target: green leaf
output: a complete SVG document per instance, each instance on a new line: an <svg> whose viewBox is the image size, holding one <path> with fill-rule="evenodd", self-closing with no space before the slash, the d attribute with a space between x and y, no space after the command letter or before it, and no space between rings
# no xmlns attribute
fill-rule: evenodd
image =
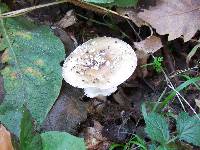
<svg viewBox="0 0 200 150"><path fill-rule="evenodd" d="M164 145L169 139L169 135L168 124L166 120L160 115L156 113L151 113L144 118L145 120L146 126L145 131L151 139L152 140L156 141Z"/></svg>
<svg viewBox="0 0 200 150"><path fill-rule="evenodd" d="M0 120L2 120L8 129L13 133L19 137L20 145L19 143L20 150L42 150L42 140L40 134L36 132L35 126L33 120L29 111L24 107L22 107L24 108L17 112L10 112L5 114L7 115L0 115Z"/></svg>
<svg viewBox="0 0 200 150"><path fill-rule="evenodd" d="M42 139L39 133L37 133L35 128L36 128L35 126L31 115L27 108L24 107L23 110L23 116L21 122L20 129L21 127L20 138L20 150L42 150Z"/></svg>
<svg viewBox="0 0 200 150"><path fill-rule="evenodd" d="M191 59L195 54L196 52L197 54L197 49L198 51L200 47L200 43L198 44L193 48L192 49L188 55L187 56L186 61L189 65L189 63ZM198 41L199 43L200 41L200 40Z"/></svg>
<svg viewBox="0 0 200 150"><path fill-rule="evenodd" d="M138 0L115 0L113 5L115 5L119 7L130 7L134 6L135 8L136 4L137 6Z"/></svg>
<svg viewBox="0 0 200 150"><path fill-rule="evenodd" d="M162 102L161 107L164 108L176 95L177 90L179 92L188 86L197 82L200 81L200 77L194 77L196 78L192 78L186 81L180 85L174 90L170 91L170 93Z"/></svg>
<svg viewBox="0 0 200 150"><path fill-rule="evenodd" d="M83 0L86 2L93 3L102 4L106 4L114 2L114 0Z"/></svg>
<svg viewBox="0 0 200 150"><path fill-rule="evenodd" d="M161 145L159 146L154 150L173 150L165 146Z"/></svg>
<svg viewBox="0 0 200 150"><path fill-rule="evenodd" d="M197 117L196 115L192 117L190 117L187 113L184 112L180 113L180 114L177 119L177 130L179 139L193 144L197 146L200 146L200 121Z"/></svg>
<svg viewBox="0 0 200 150"><path fill-rule="evenodd" d="M0 119L1 123L3 123L9 130L10 131L14 134L19 137L20 133L20 122L22 117L22 113L20 112L11 111L7 113L4 115L0 115Z"/></svg>
<svg viewBox="0 0 200 150"><path fill-rule="evenodd" d="M161 145L157 146L155 145L151 145L150 149L151 148L150 150L178 150L177 147L171 147L168 145ZM185 150L183 149L182 149L180 150Z"/></svg>
<svg viewBox="0 0 200 150"><path fill-rule="evenodd" d="M104 4L104 6L113 7L111 6L125 7L129 7L136 6L138 2L138 0L83 0L86 2L98 4Z"/></svg>
<svg viewBox="0 0 200 150"><path fill-rule="evenodd" d="M43 143L43 150L86 150L85 143L84 145L84 140L81 138L76 137L69 134L65 132L51 131L50 132L46 132L41 134Z"/></svg>
<svg viewBox="0 0 200 150"><path fill-rule="evenodd" d="M137 146L139 148L141 149L139 150L147 150L147 147L145 141L137 135L133 135L133 136L125 146L124 150L125 149L130 149L133 144Z"/></svg>
<svg viewBox="0 0 200 150"><path fill-rule="evenodd" d="M148 150L155 150L156 149L156 145L154 144L150 144L148 148L150 149Z"/></svg>
<svg viewBox="0 0 200 150"><path fill-rule="evenodd" d="M7 64L5 68L0 72L3 76L4 82L5 96L3 104L0 107L0 114L8 116L9 111L16 111L22 108L22 106L26 103L28 108L35 119L41 124L49 111L53 105L60 91L61 83L62 85L61 67L59 63L64 59L64 48L62 43L53 33L49 27L45 26L39 26L22 17L18 17L16 18L8 18L4 20L0 19L0 37L2 37L0 45L5 41L7 46L6 49L0 49L1 50L5 50L2 57L2 62ZM4 5L0 2L0 13L5 9ZM5 122L9 122L10 118L8 117L6 121L4 116L4 121L0 119L0 121Z"/></svg>
<svg viewBox="0 0 200 150"><path fill-rule="evenodd" d="M120 148L124 149L125 145L123 144L116 144L114 143L110 145L109 150L114 150L118 148Z"/></svg>

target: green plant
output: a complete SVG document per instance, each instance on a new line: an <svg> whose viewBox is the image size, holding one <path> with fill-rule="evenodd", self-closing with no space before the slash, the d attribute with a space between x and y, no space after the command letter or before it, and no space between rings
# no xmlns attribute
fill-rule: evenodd
<svg viewBox="0 0 200 150"><path fill-rule="evenodd" d="M162 69L162 67L163 57L155 57L153 61L153 67L156 71L156 72L160 73Z"/></svg>
<svg viewBox="0 0 200 150"><path fill-rule="evenodd" d="M116 148L122 148L124 150L131 150L133 145L137 146L140 150L147 150L147 147L145 141L137 135L135 133L130 140L129 139L128 143L124 144L112 144L110 148L108 149L110 150L114 150Z"/></svg>
<svg viewBox="0 0 200 150"><path fill-rule="evenodd" d="M163 57L154 57L153 61L154 62L150 63L140 66L142 67L153 66L153 70L154 68L156 72L160 73L162 71L162 67Z"/></svg>
<svg viewBox="0 0 200 150"><path fill-rule="evenodd" d="M164 117L164 116L154 112L147 113L146 108L144 103L142 106L142 111L146 126L145 131L150 140L148 143L143 139L137 135L134 134L132 138L125 144L112 144L109 150L113 150L117 148L121 148L123 150L130 150L134 147L133 146L138 148L141 150L148 150L146 149L155 150L170 150L187 149L187 145L185 145L181 142L186 142L191 143L196 146L200 146L200 122L199 118L195 115L191 117L185 112L181 112L178 116L174 115L170 115L172 116L176 116L174 118ZM169 125L167 120L169 120L170 119L175 119L176 121L176 131L172 133L169 129Z"/></svg>
<svg viewBox="0 0 200 150"><path fill-rule="evenodd" d="M37 124L33 118L32 117L30 112L25 105L24 105L21 111L20 129L19 137L16 143L17 147L19 147L20 150L57 150L66 149L75 150L80 149L78 150L83 150L87 149L85 147L84 140L81 138L76 137L65 132L53 131L45 132L40 134L37 130Z"/></svg>
<svg viewBox="0 0 200 150"><path fill-rule="evenodd" d="M176 96L177 92L179 92L188 86L197 82L200 81L200 77L197 77L189 79L180 85L174 90L170 91L168 96L164 98L163 102L162 100L161 108L163 108Z"/></svg>
<svg viewBox="0 0 200 150"><path fill-rule="evenodd" d="M176 132L170 134L169 125L165 117L157 113L152 112L147 114L146 110L145 105L142 105L142 110L144 118L146 124L145 131L150 139L151 139L151 141L154 146L151 146L155 149L161 150L162 149L166 150L177 149L177 147L176 143L180 141L184 141L190 143L194 144L192 145L200 146L200 122L199 118L195 115L191 117L185 112L181 112L176 119Z"/></svg>
<svg viewBox="0 0 200 150"><path fill-rule="evenodd" d="M194 77L191 77L185 74L179 76L183 77L184 80L185 78L186 82L188 80L190 80ZM200 85L197 83L193 82L193 86L194 84L196 88L200 91Z"/></svg>

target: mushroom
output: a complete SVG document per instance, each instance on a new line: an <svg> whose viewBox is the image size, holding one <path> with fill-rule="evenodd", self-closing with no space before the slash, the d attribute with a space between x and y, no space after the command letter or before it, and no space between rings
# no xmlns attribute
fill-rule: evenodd
<svg viewBox="0 0 200 150"><path fill-rule="evenodd" d="M110 37L97 37L86 42L76 48L66 59L63 66L62 70L62 74L65 81L74 87L83 88L86 96L92 98L99 96L108 96L117 90L117 86L122 83L130 77L136 68L137 64L137 58L135 53L131 46L119 39Z"/></svg>

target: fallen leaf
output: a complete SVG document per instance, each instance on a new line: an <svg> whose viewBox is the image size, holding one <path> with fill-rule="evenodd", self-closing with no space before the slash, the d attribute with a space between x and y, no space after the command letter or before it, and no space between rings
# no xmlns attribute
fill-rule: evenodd
<svg viewBox="0 0 200 150"><path fill-rule="evenodd" d="M195 102L198 108L200 109L200 100L199 99L195 99Z"/></svg>
<svg viewBox="0 0 200 150"><path fill-rule="evenodd" d="M137 50L136 53L136 55L138 59L138 66L141 66L147 64L147 62L149 57L148 53L147 55L144 51L141 51ZM139 69L136 69L137 73L137 76L141 78L145 77L149 74L148 73L147 67L139 67Z"/></svg>
<svg viewBox="0 0 200 150"><path fill-rule="evenodd" d="M143 20L139 18L136 12L131 8L122 8L124 9L120 8L116 8L118 9L116 11L121 15L125 17L127 17L132 21L139 27L141 27L141 26L146 24Z"/></svg>
<svg viewBox="0 0 200 150"><path fill-rule="evenodd" d="M71 26L76 23L76 19L77 20L73 10L69 10L65 15L57 24L58 26L62 28L66 28L70 26Z"/></svg>
<svg viewBox="0 0 200 150"><path fill-rule="evenodd" d="M139 65L137 66L141 66L147 64L148 59L150 55L150 53L154 53L158 50L163 47L162 43L159 37L153 36L151 36L142 41L138 42L134 42L134 45L137 50L136 53L138 59L138 63ZM148 73L147 67L144 67L140 68L140 72L139 70L137 74L139 77L145 77L149 74Z"/></svg>
<svg viewBox="0 0 200 150"><path fill-rule="evenodd" d="M184 39L185 42L190 40L200 28L200 9L199 11L200 5L200 1L198 0L170 0L160 0L155 7L153 7L148 10L144 10L144 12L140 12L138 15L140 18L149 23L152 27L156 29L157 33L161 35L169 34L168 39L170 41L175 39L183 35Z"/></svg>
<svg viewBox="0 0 200 150"><path fill-rule="evenodd" d="M101 148L99 148L101 144L105 145L102 143L107 143L106 140L107 140L106 138L102 136L102 131L103 127L98 121L94 121L94 125L93 127L89 127L85 130L84 134L85 140L87 147L90 150L99 149Z"/></svg>
<svg viewBox="0 0 200 150"><path fill-rule="evenodd" d="M14 150L13 146L12 145L10 131L9 133L3 125L0 125L0 150Z"/></svg>
<svg viewBox="0 0 200 150"><path fill-rule="evenodd" d="M61 87L61 92L54 105L51 109L47 116L45 121L44 122L42 127L45 131L48 130L63 131L74 134L77 134L77 132L79 125L87 119L87 103L79 100L82 96L83 94L80 89L72 87L68 83L64 83L62 89Z"/></svg>
<svg viewBox="0 0 200 150"><path fill-rule="evenodd" d="M137 50L142 51L145 53L150 54L150 53L154 53L158 50L163 47L162 43L160 38L156 36L151 36L147 37L145 40L138 42L134 42L134 45Z"/></svg>

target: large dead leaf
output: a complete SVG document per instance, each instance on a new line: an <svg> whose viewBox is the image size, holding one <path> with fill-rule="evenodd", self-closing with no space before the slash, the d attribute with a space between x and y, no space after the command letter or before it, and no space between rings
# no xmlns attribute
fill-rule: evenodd
<svg viewBox="0 0 200 150"><path fill-rule="evenodd" d="M194 35L200 28L200 0L160 0L156 6L151 8L148 10L143 10L145 11L138 14L140 18L141 18L147 22L154 28L155 28L158 33L162 35L169 34L168 41L173 40L183 35L184 39L185 42L190 40Z"/></svg>
<svg viewBox="0 0 200 150"><path fill-rule="evenodd" d="M12 145L10 132L8 132L4 126L0 124L0 150L14 150Z"/></svg>
<svg viewBox="0 0 200 150"><path fill-rule="evenodd" d="M160 38L155 36L149 36L149 37L142 41L138 42L134 42L134 45L137 50L136 53L138 60L139 67L140 66L147 64L148 60L149 57L152 52L152 54L154 53L158 50L163 47L162 43ZM142 67L144 68L139 68L141 69L138 73L137 75L140 77L146 77L148 75L148 71L146 67Z"/></svg>

